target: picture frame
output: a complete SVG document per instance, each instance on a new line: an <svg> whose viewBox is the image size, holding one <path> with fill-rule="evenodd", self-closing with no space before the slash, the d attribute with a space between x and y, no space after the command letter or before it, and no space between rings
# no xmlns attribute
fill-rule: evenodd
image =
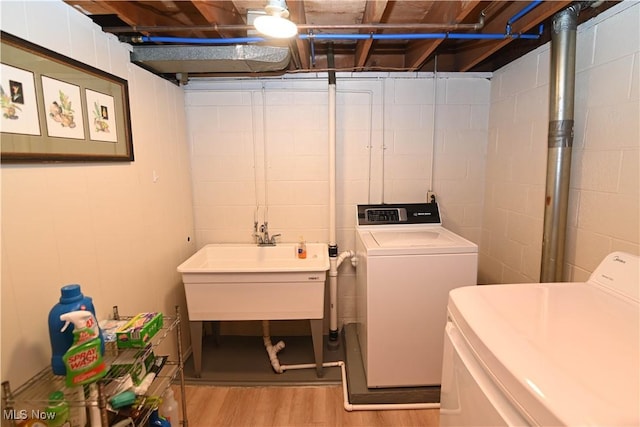
<svg viewBox="0 0 640 427"><path fill-rule="evenodd" d="M126 80L57 53L7 33L0 31L0 96L2 101L0 115L0 159L2 163L39 162L103 162L119 161L132 162L134 158L131 130L128 85Z"/></svg>

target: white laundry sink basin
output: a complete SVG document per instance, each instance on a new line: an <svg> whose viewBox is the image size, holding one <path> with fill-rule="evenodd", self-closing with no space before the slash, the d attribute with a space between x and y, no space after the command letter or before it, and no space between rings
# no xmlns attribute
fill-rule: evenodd
<svg viewBox="0 0 640 427"><path fill-rule="evenodd" d="M202 322L221 320L265 320L310 319L318 372L321 373L322 357L322 320L324 316L324 302L326 273L329 269L328 246L321 243L306 243L307 256L304 260L297 257L297 244L280 243L275 246L258 246L254 244L210 244L205 246L176 268L182 274L190 323L196 376L200 376L202 345Z"/></svg>
<svg viewBox="0 0 640 427"><path fill-rule="evenodd" d="M280 243L275 246L259 246L255 244L241 244L229 243L227 244L210 244L205 246L178 267L178 272L185 274L220 273L290 272L321 271L327 271L329 267L328 249L326 244L320 243L306 243L307 256L304 260L297 257L297 245L290 243Z"/></svg>
<svg viewBox="0 0 640 427"><path fill-rule="evenodd" d="M328 249L325 243L307 243L307 259L298 259L296 253L296 244L284 243L273 246L260 246L253 244L210 244L205 246L176 268L182 274L190 320L261 320L323 318L324 304L324 288L326 272L329 268Z"/></svg>

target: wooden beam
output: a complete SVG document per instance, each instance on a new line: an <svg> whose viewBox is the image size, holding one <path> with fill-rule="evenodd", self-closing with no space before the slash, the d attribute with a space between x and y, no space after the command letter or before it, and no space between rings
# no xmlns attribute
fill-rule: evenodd
<svg viewBox="0 0 640 427"><path fill-rule="evenodd" d="M464 50L456 55L457 69L462 72L468 71L516 39L511 38L488 43L484 40L475 41L470 43L465 46ZM511 33L524 33L536 27L541 23L559 11L569 6L573 1L561 0L563 1L545 1L512 25ZM525 6L518 2L514 2L517 9L510 7L504 10L485 27L484 33L504 33L506 28L506 24L509 19Z"/></svg>
<svg viewBox="0 0 640 427"><path fill-rule="evenodd" d="M245 18L237 9L234 2L230 1L196 1L188 2L180 1L177 3L191 3L193 6L204 19L207 24L218 24L231 25L238 24L238 25L246 23ZM224 37L234 36L236 37L245 35L243 34L230 34L225 31L218 31L219 36Z"/></svg>
<svg viewBox="0 0 640 427"><path fill-rule="evenodd" d="M306 41L296 38L294 42L290 43L292 50L292 54L296 56L301 68L307 70L311 68L310 51L309 45ZM302 24L306 24L306 16L304 4L304 1L300 0L288 0L287 5L290 14L289 19L296 24L300 25Z"/></svg>
<svg viewBox="0 0 640 427"><path fill-rule="evenodd" d="M165 26L202 25L207 23L203 17L192 8L192 2L170 2L148 1L138 1L134 2L128 1L91 1L73 0L66 3L79 6L86 10L97 10L99 4L100 11L116 15L123 21L132 27L137 26ZM203 36L204 32L198 31L191 35Z"/></svg>
<svg viewBox="0 0 640 427"><path fill-rule="evenodd" d="M434 8L433 15L429 15L429 22L436 23L434 22L449 23L454 14L453 23L464 23L469 16L479 20L479 6L481 2L477 0L457 3L453 8L450 2L443 2ZM419 69L443 41L442 39L428 40L416 41L409 44L405 58L405 66L412 71Z"/></svg>
<svg viewBox="0 0 640 427"><path fill-rule="evenodd" d="M89 15L105 15L114 14L114 11L106 5L102 3L106 2L95 0L64 0L64 2L68 4Z"/></svg>
<svg viewBox="0 0 640 427"><path fill-rule="evenodd" d="M380 23L383 17L389 3L389 0L370 0L366 2L362 23ZM366 63L368 57L369 57L373 42L372 38L367 40L359 41L356 46L354 61L354 65L356 68L363 67ZM361 30L360 33L366 33L366 30Z"/></svg>

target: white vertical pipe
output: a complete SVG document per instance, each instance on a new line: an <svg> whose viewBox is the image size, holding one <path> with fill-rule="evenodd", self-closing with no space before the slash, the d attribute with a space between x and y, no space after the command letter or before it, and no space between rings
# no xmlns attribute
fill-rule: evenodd
<svg viewBox="0 0 640 427"><path fill-rule="evenodd" d="M329 245L336 245L336 84L329 84L328 101L328 127L329 149Z"/></svg>
<svg viewBox="0 0 640 427"><path fill-rule="evenodd" d="M254 92L249 92L250 96L251 114L252 141L253 161L254 185L255 204L254 219L254 226L252 238L255 242L257 238L259 215L259 207L258 174L258 164L257 141L256 120L254 116L255 105L254 98Z"/></svg>
<svg viewBox="0 0 640 427"><path fill-rule="evenodd" d="M332 348L338 348L338 332L337 327L338 323L337 306L337 278L338 274L337 263L337 259L338 251L336 239L336 81L333 44L328 44L327 59L329 71L328 80L328 131L329 153L329 257L330 264L329 275L330 315L329 346Z"/></svg>
<svg viewBox="0 0 640 427"><path fill-rule="evenodd" d="M267 150L268 146L267 137L267 108L266 91L264 81L261 88L262 100L262 110L263 140L263 168L264 190L264 221L265 227L267 227L268 221L268 211L269 207L268 192L268 159Z"/></svg>
<svg viewBox="0 0 640 427"><path fill-rule="evenodd" d="M329 83L328 102L328 115L329 163L329 247L337 247L336 238L336 89L335 80ZM337 258L334 256L330 256L329 282L330 304L330 330L333 335L337 332L338 326L337 299L337 278L338 274L337 263Z"/></svg>
<svg viewBox="0 0 640 427"><path fill-rule="evenodd" d="M434 160L436 153L436 118L437 104L438 100L437 95L438 78L437 69L437 62L438 58L435 54L434 61L434 75L433 80L434 84L433 93L433 101L432 124L432 144L430 164L429 189L430 190L434 191ZM426 200L429 202L432 200Z"/></svg>
<svg viewBox="0 0 640 427"><path fill-rule="evenodd" d="M382 120L381 124L382 128L381 151L381 160L381 186L380 203L385 203L385 159L386 143L385 145L386 137L386 108L385 110L386 102L386 80L384 77L382 80L382 103L381 107L382 111Z"/></svg>

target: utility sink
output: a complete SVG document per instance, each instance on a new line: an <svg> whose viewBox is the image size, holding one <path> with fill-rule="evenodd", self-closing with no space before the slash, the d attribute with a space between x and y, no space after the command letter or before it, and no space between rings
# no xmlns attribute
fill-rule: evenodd
<svg viewBox="0 0 640 427"><path fill-rule="evenodd" d="M328 249L326 244L320 243L310 243L306 244L307 256L304 260L297 258L297 245L289 243L280 243L274 246L260 246L253 244L210 244L205 246L178 267L178 271L184 275L215 273L297 272L314 271L327 271L329 267Z"/></svg>
<svg viewBox="0 0 640 427"><path fill-rule="evenodd" d="M310 319L318 374L321 377L322 351L322 320L324 316L324 300L326 273L329 269L328 246L322 243L306 243L307 256L304 260L297 257L297 245L292 243L280 243L274 246L261 246L250 244L207 244L179 266L176 270L182 274L190 323L196 375L200 376L201 362L202 322L220 320L265 320Z"/></svg>

